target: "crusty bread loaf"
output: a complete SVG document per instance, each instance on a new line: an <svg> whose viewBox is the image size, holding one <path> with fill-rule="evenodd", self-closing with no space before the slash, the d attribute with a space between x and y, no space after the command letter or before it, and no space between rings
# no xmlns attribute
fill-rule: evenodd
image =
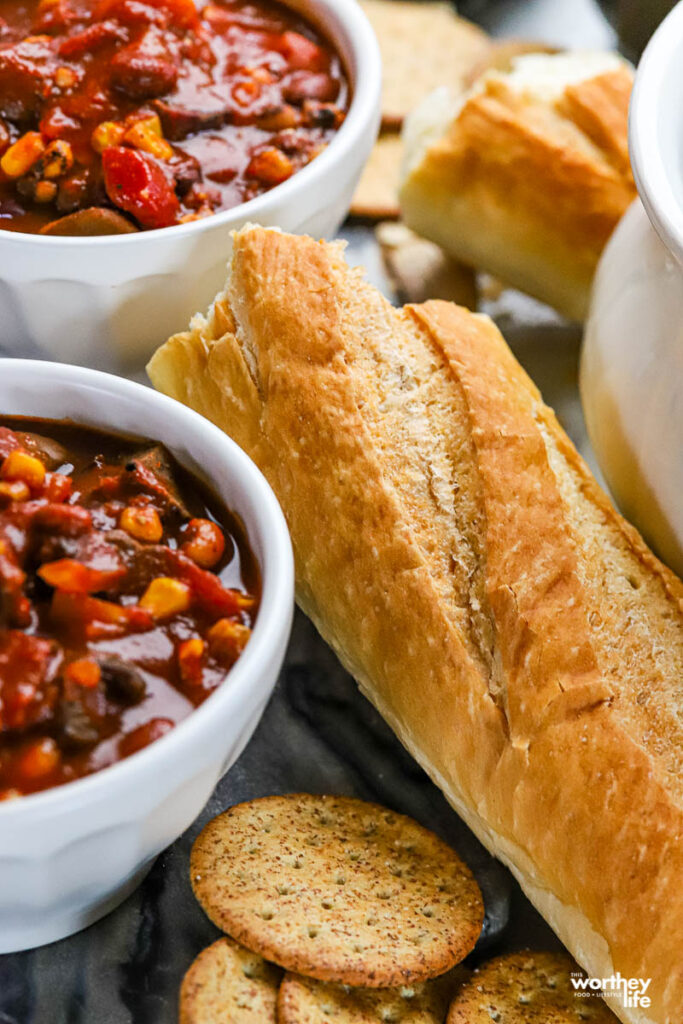
<svg viewBox="0 0 683 1024"><path fill-rule="evenodd" d="M609 1003L629 1024L679 1024L683 1018L683 691L683 586L654 556L612 507L491 321L443 301L395 310L343 260L342 248L256 227L236 234L229 280L207 318L196 316L189 332L168 340L148 368L154 385L200 411L226 430L259 463L283 506L294 542L299 602L405 744L488 848L510 867L532 900L590 975L651 978L652 1008L643 1012Z"/></svg>
<svg viewBox="0 0 683 1024"><path fill-rule="evenodd" d="M511 70L489 69L464 97L444 89L431 94L410 116L404 129L405 152L400 199L403 218L411 229L444 247L454 257L493 274L553 306L571 318L584 319L592 279L598 259L614 227L636 194L628 157L627 118L632 79L631 67L614 54L604 53L527 54L513 59Z"/></svg>

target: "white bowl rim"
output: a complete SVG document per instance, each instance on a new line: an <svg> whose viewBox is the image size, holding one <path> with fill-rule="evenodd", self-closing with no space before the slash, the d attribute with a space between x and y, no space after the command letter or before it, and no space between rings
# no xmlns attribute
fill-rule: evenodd
<svg viewBox="0 0 683 1024"><path fill-rule="evenodd" d="M1 244L18 246L35 244L45 248L64 246L73 247L84 246L100 248L146 243L163 237L176 238L229 224L234 220L256 222L272 205L295 201L297 193L312 190L332 165L354 150L368 130L378 104L381 88L381 59L377 39L368 19L357 0L313 0L323 23L327 14L331 14L346 30L356 69L345 68L351 82L352 98L345 120L323 152L284 182L250 200L205 218L183 224L128 234L79 237L42 235L35 233L0 229ZM338 48L338 38L329 32L330 43ZM290 0L279 0L286 6L290 6Z"/></svg>
<svg viewBox="0 0 683 1024"><path fill-rule="evenodd" d="M4 828L25 821L27 816L66 809L66 804L83 801L83 805L107 798L107 788L125 785L135 774L151 768L152 762L162 754L167 757L180 756L184 749L191 748L201 734L204 723L224 705L242 703L265 668L273 653L288 636L293 601L294 583L293 555L287 526L280 505L261 471L233 440L211 422L181 403L139 383L100 371L73 365L26 359L0 358L0 375L18 373L23 380L46 375L57 388L62 381L105 388L113 398L118 394L142 399L146 405L154 404L169 417L182 420L187 434L201 432L207 448L211 449L211 464L221 463L231 478L241 476L246 488L258 498L257 530L262 537L264 553L260 566L262 591L258 614L252 637L223 683L199 706L169 732L141 750L124 759L91 774L49 789L6 801L0 801L0 817ZM144 426L139 433L146 437ZM216 476L214 471L206 479Z"/></svg>
<svg viewBox="0 0 683 1024"><path fill-rule="evenodd" d="M655 229L666 246L683 260L683 210L674 193L671 183L671 174L660 148L658 139L662 116L669 117L669 106L663 100L663 92L667 75L674 60L679 64L683 58L683 0L676 5L662 22L649 41L638 67L630 106L629 123L629 148L633 171L640 198ZM671 130L680 132L683 122Z"/></svg>

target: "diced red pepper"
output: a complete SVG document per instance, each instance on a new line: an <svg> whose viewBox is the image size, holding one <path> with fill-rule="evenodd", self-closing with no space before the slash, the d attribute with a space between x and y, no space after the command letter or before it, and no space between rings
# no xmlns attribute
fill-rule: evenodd
<svg viewBox="0 0 683 1024"><path fill-rule="evenodd" d="M174 722L167 718L154 718L124 735L119 742L118 749L121 757L126 757L142 749L174 728Z"/></svg>
<svg viewBox="0 0 683 1024"><path fill-rule="evenodd" d="M43 489L43 493L46 499L52 503L63 503L70 497L72 490L72 481L70 477L62 473L47 473L45 479Z"/></svg>
<svg viewBox="0 0 683 1024"><path fill-rule="evenodd" d="M72 593L88 594L107 590L121 580L127 574L124 566L104 570L90 567L72 558L64 558L44 564L37 570L38 575L50 586Z"/></svg>
<svg viewBox="0 0 683 1024"><path fill-rule="evenodd" d="M195 28L199 25L199 14L193 0L102 0L97 9L95 15L96 20L103 18L115 18L125 24L134 24L143 22L152 23L159 20L149 12L158 12L166 17L168 24L184 31Z"/></svg>
<svg viewBox="0 0 683 1024"><path fill-rule="evenodd" d="M102 0L95 11L94 20L114 19L121 23L129 26L141 24L163 24L165 20L164 15L150 4L139 0Z"/></svg>
<svg viewBox="0 0 683 1024"><path fill-rule="evenodd" d="M199 14L194 2L194 0L145 0L145 3L152 7L160 10L167 14L170 20L170 24L175 27L184 30L196 28L199 24Z"/></svg>
<svg viewBox="0 0 683 1024"><path fill-rule="evenodd" d="M102 155L105 186L108 196L114 204L132 215L146 228L160 228L174 224L180 208L178 199L164 172L154 158L142 152L124 147L107 147Z"/></svg>
<svg viewBox="0 0 683 1024"><path fill-rule="evenodd" d="M51 616L55 621L70 629L77 635L92 639L122 635L129 632L142 632L152 628L155 623L150 613L136 605L124 606L83 594L76 594L58 590L52 595Z"/></svg>
<svg viewBox="0 0 683 1024"><path fill-rule="evenodd" d="M23 445L16 433L8 428L0 426L0 461L4 460L9 453L13 451L22 449Z"/></svg>
<svg viewBox="0 0 683 1024"><path fill-rule="evenodd" d="M70 60L77 59L86 53L90 53L107 43L115 40L122 41L126 39L125 31L115 21L101 21L85 28L82 32L68 37L60 44L58 52L61 57Z"/></svg>
<svg viewBox="0 0 683 1024"><path fill-rule="evenodd" d="M62 536L76 537L92 529L92 516L89 510L76 505L67 505L54 503L26 506L27 511L32 512L32 522L34 526L54 532Z"/></svg>
<svg viewBox="0 0 683 1024"><path fill-rule="evenodd" d="M65 683L89 689L93 689L97 687L101 680L101 672L99 664L92 658L86 657L75 660L68 665L64 671Z"/></svg>
<svg viewBox="0 0 683 1024"><path fill-rule="evenodd" d="M7 730L20 730L38 723L50 717L57 698L57 687L53 684L55 664L55 645L50 641L13 630L6 630L0 637L0 733Z"/></svg>
<svg viewBox="0 0 683 1024"><path fill-rule="evenodd" d="M329 66L329 61L323 49L314 42L298 32L288 30L283 33L279 47L289 66L293 70L326 71Z"/></svg>
<svg viewBox="0 0 683 1024"><path fill-rule="evenodd" d="M209 24L214 32L219 33L224 33L236 23L235 14L227 9L216 4L209 3L201 10L201 18Z"/></svg>
<svg viewBox="0 0 683 1024"><path fill-rule="evenodd" d="M26 576L17 561L16 553L8 543L0 540L0 618L4 624L22 627L27 625L30 618L30 602L23 592Z"/></svg>
<svg viewBox="0 0 683 1024"><path fill-rule="evenodd" d="M253 603L251 599L247 599L237 591L224 587L220 580L214 573L201 568L182 552L165 549L170 573L190 586L194 600L211 616L219 617L239 615L245 607L250 607Z"/></svg>
<svg viewBox="0 0 683 1024"><path fill-rule="evenodd" d="M76 23L82 16L67 0L56 0L52 2L39 4L32 26L32 31L34 35L49 34L54 34L65 31L72 24Z"/></svg>

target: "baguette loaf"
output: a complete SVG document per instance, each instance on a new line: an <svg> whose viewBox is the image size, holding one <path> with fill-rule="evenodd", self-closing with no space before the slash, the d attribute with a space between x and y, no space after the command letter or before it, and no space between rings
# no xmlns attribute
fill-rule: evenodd
<svg viewBox="0 0 683 1024"><path fill-rule="evenodd" d="M488 70L464 97L443 88L429 95L409 117L404 128L405 155L400 196L402 215L409 228L440 245L456 259L487 271L557 308L562 313L579 321L585 316L594 269L610 234L636 194L628 157L627 116L633 76L629 64L610 53L525 54L512 59L511 70Z"/></svg>
<svg viewBox="0 0 683 1024"><path fill-rule="evenodd" d="M172 337L153 357L148 372L156 387L195 408L226 430L259 464L278 496L290 526L296 559L298 600L397 734L485 845L510 868L534 903L590 976L651 979L648 1010L610 1006L629 1024L680 1024L683 1019L683 691L683 585L652 554L612 507L490 320L439 300L397 310L343 261L342 247L251 226L236 234L229 281L207 317L195 316L189 332Z"/></svg>

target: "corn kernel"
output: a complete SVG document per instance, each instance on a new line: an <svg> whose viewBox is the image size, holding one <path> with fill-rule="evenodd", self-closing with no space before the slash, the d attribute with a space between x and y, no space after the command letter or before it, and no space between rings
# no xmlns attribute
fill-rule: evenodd
<svg viewBox="0 0 683 1024"><path fill-rule="evenodd" d="M216 565L223 555L225 547L225 541L223 533L217 525L208 519L194 518L188 524L186 532L187 539L181 546L181 550L197 564L204 569L209 569Z"/></svg>
<svg viewBox="0 0 683 1024"><path fill-rule="evenodd" d="M34 198L37 203L44 204L52 202L56 196L57 192L57 186L55 182L51 181L41 181L36 184L34 195Z"/></svg>
<svg viewBox="0 0 683 1024"><path fill-rule="evenodd" d="M82 658L74 661L69 664L64 673L67 680L72 683L87 688L95 688L99 684L101 677L101 672L100 667L97 662L90 658Z"/></svg>
<svg viewBox="0 0 683 1024"><path fill-rule="evenodd" d="M62 176L70 170L74 161L72 147L66 140L58 139L50 143L40 159L40 167L41 177L52 179Z"/></svg>
<svg viewBox="0 0 683 1024"><path fill-rule="evenodd" d="M259 179L267 185L276 185L290 177L295 169L292 162L285 154L275 147L271 147L254 154L247 167L248 175Z"/></svg>
<svg viewBox="0 0 683 1024"><path fill-rule="evenodd" d="M8 177L17 178L25 174L42 155L46 147L40 132L28 131L7 149L0 160L0 168Z"/></svg>
<svg viewBox="0 0 683 1024"><path fill-rule="evenodd" d="M163 526L159 514L154 508L130 506L122 511L119 526L136 539L143 541L156 542L160 541L163 535Z"/></svg>
<svg viewBox="0 0 683 1024"><path fill-rule="evenodd" d="M124 141L141 149L160 159L167 160L173 156L173 150L171 146L163 137L160 119L155 113L136 122L125 132Z"/></svg>
<svg viewBox="0 0 683 1024"><path fill-rule="evenodd" d="M234 660L244 648L251 634L251 629L226 617L217 621L210 629L207 634L208 643L212 654L219 659L225 659Z"/></svg>
<svg viewBox="0 0 683 1024"><path fill-rule="evenodd" d="M55 75L55 82L58 88L62 89L66 89L70 88L76 84L78 77L75 71L71 68L63 66L57 69Z"/></svg>
<svg viewBox="0 0 683 1024"><path fill-rule="evenodd" d="M18 480L10 482L0 482L0 497L12 501L24 501L28 499L30 495L29 487L22 481Z"/></svg>
<svg viewBox="0 0 683 1024"><path fill-rule="evenodd" d="M9 453L2 465L0 475L4 480L23 481L30 489L37 489L41 487L45 479L46 470L43 464L39 459L20 450L16 450Z"/></svg>
<svg viewBox="0 0 683 1024"><path fill-rule="evenodd" d="M139 602L139 606L150 612L155 619L166 618L182 613L190 607L190 588L179 580L169 577L159 577L151 581Z"/></svg>
<svg viewBox="0 0 683 1024"><path fill-rule="evenodd" d="M179 644L177 656L181 678L186 684L193 685L201 684L202 670L202 664L205 652L205 642L199 637L193 637Z"/></svg>
<svg viewBox="0 0 683 1024"><path fill-rule="evenodd" d="M115 121L103 121L93 131L91 135L91 145L96 152L102 153L106 147L119 145L125 134L126 130L123 124Z"/></svg>

